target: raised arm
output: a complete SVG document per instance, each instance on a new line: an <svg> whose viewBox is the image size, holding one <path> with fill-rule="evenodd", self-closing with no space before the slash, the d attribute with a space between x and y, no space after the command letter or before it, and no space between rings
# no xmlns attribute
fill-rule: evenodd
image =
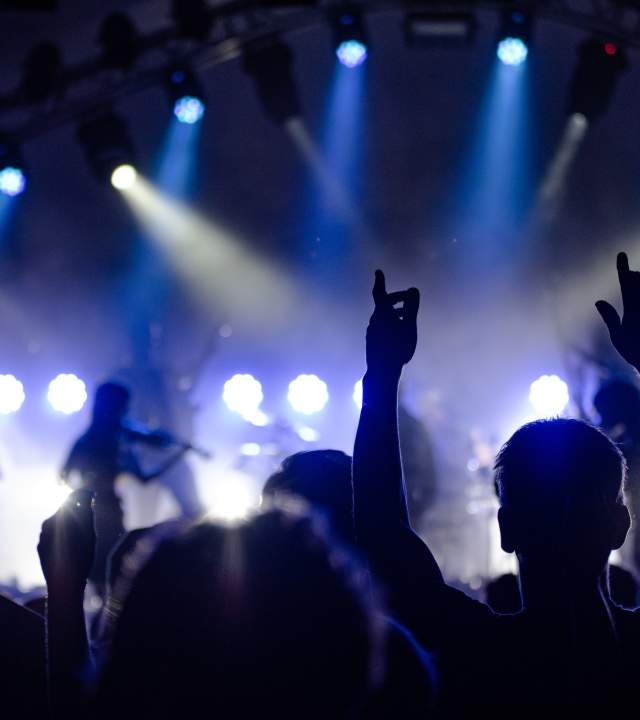
<svg viewBox="0 0 640 720"><path fill-rule="evenodd" d="M620 355L640 373L640 272L630 270L627 254L622 252L617 255L617 268L623 304L623 315L621 319L616 310L612 305L603 300L596 301L596 307L608 328L612 343Z"/></svg>
<svg viewBox="0 0 640 720"><path fill-rule="evenodd" d="M83 607L85 586L93 560L95 541L95 533L93 524L92 493L85 490L73 492L57 513L43 523L38 550L41 564L47 585L47 606L46 631L49 699L53 717L68 720L81 717L85 713L86 691L91 678L92 666L87 637Z"/></svg>
<svg viewBox="0 0 640 720"><path fill-rule="evenodd" d="M403 366L412 359L417 341L417 316L419 305L419 291L414 288L401 292L386 293L384 273L377 271L373 291L375 308L367 330L366 341L367 370L363 382L363 404L354 448L353 469L355 526L359 545L378 573L388 581L402 565L418 561L420 567L413 570L438 583L442 582L441 574L429 550L412 530L408 514L398 435L397 402L398 386Z"/></svg>

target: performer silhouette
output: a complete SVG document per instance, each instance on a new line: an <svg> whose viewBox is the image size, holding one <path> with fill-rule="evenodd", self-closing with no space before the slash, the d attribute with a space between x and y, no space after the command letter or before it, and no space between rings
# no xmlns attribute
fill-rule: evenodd
<svg viewBox="0 0 640 720"><path fill-rule="evenodd" d="M132 443L143 442L162 447L169 447L175 443L170 435L159 432L154 433L131 429L124 422L129 407L131 395L126 386L109 381L96 389L91 423L87 429L75 442L61 471L61 477L77 488L88 489L94 493L94 508L96 532L96 545L93 565L89 579L93 582L98 593L103 594L105 581L107 558L112 548L125 532L121 502L115 487L117 476L128 473L144 483L152 480L166 471L180 459L190 446L183 444L152 472L143 471L133 450Z"/></svg>

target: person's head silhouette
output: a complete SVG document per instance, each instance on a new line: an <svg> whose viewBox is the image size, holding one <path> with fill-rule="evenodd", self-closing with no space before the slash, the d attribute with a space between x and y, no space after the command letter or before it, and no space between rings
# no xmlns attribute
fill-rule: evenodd
<svg viewBox="0 0 640 720"><path fill-rule="evenodd" d="M286 458L278 471L268 479L263 489L263 498L273 499L283 495L293 495L302 498L316 510L325 514L338 539L343 542L354 544L353 503L351 477L352 458L339 450L316 450L297 453Z"/></svg>
<svg viewBox="0 0 640 720"><path fill-rule="evenodd" d="M113 382L107 382L98 386L95 394L93 408L93 424L103 426L115 426L119 427L128 410L130 401L130 392L127 387L119 383Z"/></svg>
<svg viewBox="0 0 640 720"><path fill-rule="evenodd" d="M582 421L566 419L553 419L533 422L521 427L500 450L495 464L497 488L501 507L498 515L503 550L517 553L521 570L521 579L531 585L549 580L579 588L597 581L605 570L610 552L622 545L630 526L629 513L623 501L622 490L626 469L624 458L616 446L602 432Z"/></svg>
<svg viewBox="0 0 640 720"><path fill-rule="evenodd" d="M379 665L380 628L364 589L345 555L332 548L314 519L298 512L270 510L234 527L204 522L162 541L134 579L119 618L97 700L98 717L110 717L126 705L133 714L157 718L199 715L205 707L212 716L303 718L350 718L367 696L374 681L373 669Z"/></svg>

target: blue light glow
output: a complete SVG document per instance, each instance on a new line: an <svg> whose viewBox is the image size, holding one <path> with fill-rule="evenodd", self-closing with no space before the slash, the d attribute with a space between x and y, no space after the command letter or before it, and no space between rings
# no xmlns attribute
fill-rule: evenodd
<svg viewBox="0 0 640 720"><path fill-rule="evenodd" d="M87 399L86 384L74 374L60 374L49 384L48 395L48 400L53 409L61 413L69 415L80 411L84 405Z"/></svg>
<svg viewBox="0 0 640 720"><path fill-rule="evenodd" d="M306 415L310 415L319 412L324 408L328 401L329 395L326 383L317 376L313 374L301 374L289 384L288 399L293 409Z"/></svg>
<svg viewBox="0 0 640 720"><path fill-rule="evenodd" d="M25 394L23 385L14 375L9 374L5 375L0 375L0 414L7 415L17 412L21 407L25 399Z"/></svg>
<svg viewBox="0 0 640 720"><path fill-rule="evenodd" d="M367 47L362 42L352 39L340 43L336 50L336 55L338 59L345 67L354 68L359 66L364 63L367 57Z"/></svg>
<svg viewBox="0 0 640 720"><path fill-rule="evenodd" d="M196 123L203 117L205 110L205 104L198 98L193 96L187 95L176 100L174 107L174 113L176 117L180 122L191 125Z"/></svg>
<svg viewBox="0 0 640 720"><path fill-rule="evenodd" d="M526 61L528 54L528 48L525 42L521 38L507 37L500 41L497 48L497 56L503 64L511 66L518 66Z"/></svg>
<svg viewBox="0 0 640 720"><path fill-rule="evenodd" d="M0 171L0 192L11 197L16 196L23 192L26 186L26 179L24 173L18 168L10 166L7 166Z"/></svg>

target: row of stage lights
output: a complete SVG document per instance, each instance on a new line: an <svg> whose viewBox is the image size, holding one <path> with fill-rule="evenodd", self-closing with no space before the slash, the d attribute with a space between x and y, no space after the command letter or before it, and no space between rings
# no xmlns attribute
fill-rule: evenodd
<svg viewBox="0 0 640 720"><path fill-rule="evenodd" d="M268 116L279 125L302 113L292 72L293 52L279 39L273 36L246 46L243 57L243 69L255 82L257 93ZM590 120L604 113L613 93L618 76L627 66L626 54L617 44L593 37L581 44L569 94L568 115L579 114ZM96 176L102 181L109 181L120 191L132 187L137 177L134 148L125 121L111 109L82 122L78 128L78 139ZM463 13L412 13L406 16L405 29L409 42L430 44L464 40L468 42L475 34L475 16ZM369 54L368 37L362 11L355 6L340 2L330 17L333 28L336 58L347 68L353 69L363 65ZM204 115L206 106L205 96L194 72L188 66L172 66L165 73L165 84L174 115L179 122L190 125L198 123ZM498 59L507 66L520 66L528 59L534 17L529 13L511 10L503 13L496 49ZM10 196L18 195L26 189L26 173L18 147L0 138L0 193ZM112 47L106 46L105 53L115 56L114 65L125 66L134 50L114 30L110 35ZM126 36L126 23L120 34ZM118 51L127 57L118 59Z"/></svg>
<svg viewBox="0 0 640 720"><path fill-rule="evenodd" d="M248 422L258 427L269 424L269 418L260 408L264 399L262 383L250 374L236 374L224 383L222 398L229 410L239 415ZM294 411L307 416L322 412L329 400L328 384L314 374L300 374L289 384L287 399ZM556 375L543 375L530 385L529 400L538 417L549 417L562 414L568 405L570 398L567 384ZM55 411L68 415L78 412L83 408L87 400L87 390L85 382L75 375L70 373L58 375L49 383L47 397L50 405ZM7 415L17 412L22 406L26 397L23 384L13 374L0 375L0 414ZM359 409L362 405L362 381L358 380L354 386L352 399Z"/></svg>

